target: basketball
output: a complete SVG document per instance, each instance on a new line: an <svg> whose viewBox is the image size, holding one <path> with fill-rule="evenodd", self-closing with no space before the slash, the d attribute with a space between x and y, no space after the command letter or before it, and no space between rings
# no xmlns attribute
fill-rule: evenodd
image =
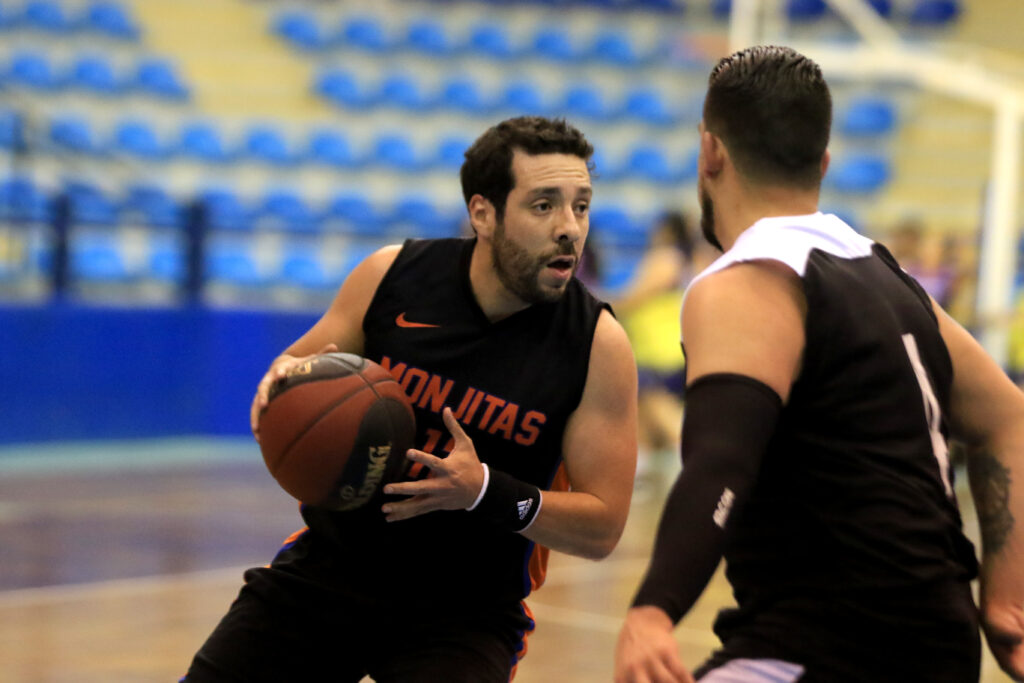
<svg viewBox="0 0 1024 683"><path fill-rule="evenodd" d="M376 363L356 355L344 353L325 353L296 367L271 386L268 403L259 422L260 446L266 466L282 488L302 503L338 511L354 510L366 504L378 494L384 483L399 479L408 464L405 453L412 445L415 432L415 420L411 404L401 387L389 372Z"/></svg>

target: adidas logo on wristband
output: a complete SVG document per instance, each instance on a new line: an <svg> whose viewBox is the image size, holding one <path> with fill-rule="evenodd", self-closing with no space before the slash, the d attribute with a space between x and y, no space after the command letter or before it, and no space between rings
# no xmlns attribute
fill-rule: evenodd
<svg viewBox="0 0 1024 683"><path fill-rule="evenodd" d="M521 520L525 519L531 508L533 503L533 499L520 500L517 504L518 514L519 519Z"/></svg>

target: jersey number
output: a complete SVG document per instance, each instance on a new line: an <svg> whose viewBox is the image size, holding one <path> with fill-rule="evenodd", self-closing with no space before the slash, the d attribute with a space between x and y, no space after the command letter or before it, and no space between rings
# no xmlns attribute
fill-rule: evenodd
<svg viewBox="0 0 1024 683"><path fill-rule="evenodd" d="M902 339L923 396L924 408L930 434L934 455L937 461L941 478L947 496L953 498L953 492L950 477L950 469L948 445L940 430L941 418L941 412L938 401L935 395L920 357L915 337L911 334L903 334Z"/></svg>

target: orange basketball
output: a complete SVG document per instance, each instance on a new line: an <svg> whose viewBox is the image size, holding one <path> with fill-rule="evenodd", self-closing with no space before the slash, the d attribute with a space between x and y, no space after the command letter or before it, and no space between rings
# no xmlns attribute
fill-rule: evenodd
<svg viewBox="0 0 1024 683"><path fill-rule="evenodd" d="M404 454L412 445L415 433L415 419L410 401L392 375L378 364L356 355L344 353L328 353L320 355L297 367L271 387L269 402L259 422L260 446L266 466L283 489L303 503L334 510L353 510L366 504L377 496L386 482L400 479L409 462Z"/></svg>

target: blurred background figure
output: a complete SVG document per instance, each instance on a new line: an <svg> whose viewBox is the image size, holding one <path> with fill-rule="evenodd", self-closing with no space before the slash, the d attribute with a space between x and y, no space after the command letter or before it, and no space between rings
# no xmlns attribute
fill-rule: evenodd
<svg viewBox="0 0 1024 683"><path fill-rule="evenodd" d="M623 323L633 345L639 376L639 421L638 492L642 495L653 477L672 477L678 469L678 451L684 387L684 358L680 345L680 309L685 286L693 276L694 237L690 221L681 210L668 210L655 222L647 247L635 268L632 277L611 304Z"/></svg>

